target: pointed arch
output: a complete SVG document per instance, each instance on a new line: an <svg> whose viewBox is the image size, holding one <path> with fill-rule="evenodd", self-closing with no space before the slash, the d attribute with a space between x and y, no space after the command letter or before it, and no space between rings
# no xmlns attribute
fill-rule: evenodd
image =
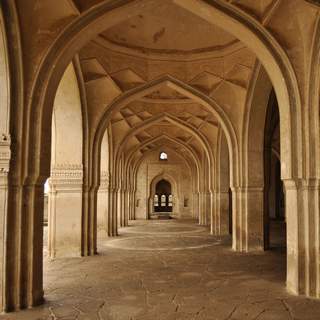
<svg viewBox="0 0 320 320"><path fill-rule="evenodd" d="M95 149L93 154L97 153L101 143L101 138L103 133L109 125L112 115L116 112L130 103L137 100L154 91L161 86L166 85L203 106L207 111L211 113L216 117L224 131L228 143L230 158L230 168L232 173L230 177L231 184L238 185L240 180L239 175L238 160L239 156L238 147L238 143L235 131L231 122L221 106L215 101L198 90L171 76L166 75L162 77L141 85L125 93L114 100L114 101L106 110L100 121L96 131L93 145ZM190 131L195 131L190 124L183 123L183 121L172 116L164 114L162 115L155 116L154 119L167 117L167 121L174 121L175 124L179 125L183 124ZM154 120L145 120L145 123L149 123ZM206 153L211 148L206 147ZM201 143L205 146L204 139ZM210 164L214 164L212 160ZM197 132L196 136L200 134Z"/></svg>

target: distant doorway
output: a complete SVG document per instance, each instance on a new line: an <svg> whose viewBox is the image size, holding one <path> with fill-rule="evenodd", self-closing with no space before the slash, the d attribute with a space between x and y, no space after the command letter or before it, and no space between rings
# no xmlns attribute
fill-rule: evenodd
<svg viewBox="0 0 320 320"><path fill-rule="evenodd" d="M154 199L154 211L157 212L172 212L173 210L173 200L171 184L167 180L163 179L156 184L156 187Z"/></svg>

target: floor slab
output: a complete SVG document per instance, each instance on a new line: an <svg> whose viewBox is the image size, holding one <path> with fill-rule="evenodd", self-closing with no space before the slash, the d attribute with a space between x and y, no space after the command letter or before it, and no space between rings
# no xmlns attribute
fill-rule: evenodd
<svg viewBox="0 0 320 320"><path fill-rule="evenodd" d="M13 320L24 319L41 320L45 319L82 320L126 320L215 319L219 320L230 319L256 319L260 320L297 319L320 320L320 301L289 295L285 289L285 251L275 250L263 253L243 254L232 252L230 238L226 237L219 238L210 236L207 228L199 226L193 221L163 220L165 221L143 221L131 222L130 226L120 230L120 236L116 238L99 237L99 255L92 257L60 259L52 261L45 259L45 305L29 310L3 315L0 319Z"/></svg>

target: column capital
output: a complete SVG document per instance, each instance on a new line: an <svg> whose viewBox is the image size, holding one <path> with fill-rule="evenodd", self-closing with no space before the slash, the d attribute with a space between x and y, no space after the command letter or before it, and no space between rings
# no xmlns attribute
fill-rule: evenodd
<svg viewBox="0 0 320 320"><path fill-rule="evenodd" d="M319 189L320 185L320 179L318 178L294 178L290 179L284 179L282 180L284 184L285 188L285 190L300 190L315 189Z"/></svg>

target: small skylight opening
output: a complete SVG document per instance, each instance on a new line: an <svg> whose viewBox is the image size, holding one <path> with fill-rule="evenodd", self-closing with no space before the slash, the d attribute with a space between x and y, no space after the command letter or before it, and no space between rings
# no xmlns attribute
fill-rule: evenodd
<svg viewBox="0 0 320 320"><path fill-rule="evenodd" d="M167 160L168 158L168 157L167 153L163 152L161 152L159 157L161 161L162 160Z"/></svg>

